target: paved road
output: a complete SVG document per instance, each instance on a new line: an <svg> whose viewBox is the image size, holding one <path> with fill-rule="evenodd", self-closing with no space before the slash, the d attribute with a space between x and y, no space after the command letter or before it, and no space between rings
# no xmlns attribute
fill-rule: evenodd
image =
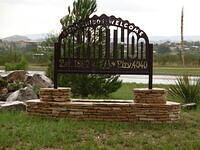
<svg viewBox="0 0 200 150"><path fill-rule="evenodd" d="M148 82L148 76L146 75L121 75L120 78L123 82L125 82L132 83L130 82L142 83L147 84ZM160 75L154 75L153 78L153 84L175 84L175 81L178 76Z"/></svg>
<svg viewBox="0 0 200 150"><path fill-rule="evenodd" d="M120 78L123 82L133 83L131 82L142 83L147 84L148 82L148 76L146 75L121 75ZM154 75L153 78L153 83L156 84L175 84L176 77L177 79L178 77L179 76L169 75ZM45 72L43 71L27 71L31 74L37 73L41 74L45 74ZM5 70L0 70L0 75L4 75L8 73L8 72L3 71ZM200 78L195 76L194 76L191 78Z"/></svg>
<svg viewBox="0 0 200 150"><path fill-rule="evenodd" d="M28 73L33 74L37 73L40 74L45 74L45 71L28 71ZM9 71L7 72L3 70L0 70L0 75L5 75L9 73Z"/></svg>

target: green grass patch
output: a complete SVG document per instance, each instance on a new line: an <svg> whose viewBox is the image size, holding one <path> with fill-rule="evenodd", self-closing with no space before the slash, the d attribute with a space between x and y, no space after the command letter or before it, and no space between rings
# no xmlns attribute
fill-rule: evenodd
<svg viewBox="0 0 200 150"><path fill-rule="evenodd" d="M4 112L0 114L0 149L18 149L22 150L31 149L51 149L90 150L125 150L134 150L132 149L141 150L152 150L156 149L163 150L171 150L175 149L184 150L200 150L200 116L199 118L200 109L199 109L181 113L181 119L178 123L170 124L165 124L155 125L139 123L130 123L108 122L86 121L76 121L68 119L55 119L35 117L31 117L22 112L12 113Z"/></svg>
<svg viewBox="0 0 200 150"><path fill-rule="evenodd" d="M162 74L166 75L164 74L175 75L186 75L184 74L193 75L200 75L200 68L188 68L172 67L154 67L153 70L154 72L152 73L157 74ZM28 66L28 70L34 70L45 71L47 68L47 66L43 65L35 65L31 64ZM0 66L0 69L3 70L4 68L4 66Z"/></svg>
<svg viewBox="0 0 200 150"><path fill-rule="evenodd" d="M28 65L28 70L37 71L46 71L47 67L48 66L42 65ZM6 68L4 66L0 66L0 70L4 70Z"/></svg>
<svg viewBox="0 0 200 150"><path fill-rule="evenodd" d="M192 75L200 75L200 68L188 68L172 67L154 67L154 74L162 74L177 75L183 75L187 74ZM31 64L28 66L28 70L38 70L45 71L47 68L47 66L43 65L35 65ZM0 66L1 71L3 68L4 70L4 66Z"/></svg>
<svg viewBox="0 0 200 150"><path fill-rule="evenodd" d="M186 75L184 74L191 75L200 75L200 68L185 68L169 67L154 67L153 72L154 70L154 74L165 74L180 75Z"/></svg>
<svg viewBox="0 0 200 150"><path fill-rule="evenodd" d="M47 67L48 66L42 65L30 65L28 66L29 70L32 70L35 71L33 70L38 71L46 71Z"/></svg>
<svg viewBox="0 0 200 150"><path fill-rule="evenodd" d="M122 83L122 87L120 88L115 92L110 94L108 98L111 99L123 99L127 100L125 99L129 100L133 99L133 89L136 88L147 88L148 86L147 84L143 84L131 83ZM153 87L156 88L164 88L166 89L170 86L168 85L158 84L154 84Z"/></svg>

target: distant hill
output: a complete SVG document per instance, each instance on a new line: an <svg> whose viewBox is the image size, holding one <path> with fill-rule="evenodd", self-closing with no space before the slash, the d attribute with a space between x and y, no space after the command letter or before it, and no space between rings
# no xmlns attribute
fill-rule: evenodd
<svg viewBox="0 0 200 150"><path fill-rule="evenodd" d="M2 39L4 41L14 42L21 41L26 41L30 40L28 37L19 35L12 35L14 36L10 36Z"/></svg>
<svg viewBox="0 0 200 150"><path fill-rule="evenodd" d="M50 34L46 33L42 33L40 34L27 34L22 36L20 35L16 35L8 37L1 39L4 41L14 41L31 40L41 42L45 40L48 36ZM180 42L180 36L149 36L149 40L154 43L162 43L167 41L176 42ZM200 36L184 36L184 40L187 41L200 41ZM117 41L120 41L120 37L119 40Z"/></svg>
<svg viewBox="0 0 200 150"><path fill-rule="evenodd" d="M44 41L48 34L44 33L40 34L34 34L20 35L15 35L7 37L2 39L3 41L7 41L11 42L11 41L15 42L20 41L36 41L40 42Z"/></svg>
<svg viewBox="0 0 200 150"><path fill-rule="evenodd" d="M46 33L43 33L39 34L26 34L25 36L32 40L34 40L38 41L39 39L39 41L43 39L47 38L48 34Z"/></svg>

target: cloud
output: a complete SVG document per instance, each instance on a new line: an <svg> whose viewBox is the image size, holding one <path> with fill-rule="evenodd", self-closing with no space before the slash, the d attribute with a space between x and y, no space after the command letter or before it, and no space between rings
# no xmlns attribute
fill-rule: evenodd
<svg viewBox="0 0 200 150"><path fill-rule="evenodd" d="M97 0L98 5L100 10L106 11L110 11L127 12L135 12L133 13L144 12L154 11L157 9L153 7L142 2L143 1L145 0L122 0L124 1L120 0Z"/></svg>
<svg viewBox="0 0 200 150"><path fill-rule="evenodd" d="M108 15L114 15L123 19L126 19L134 23L139 26L143 30L151 35L175 35L179 34L180 26L180 18L181 8L184 4L185 10L185 23L184 33L188 35L196 35L200 34L199 29L200 24L199 17L200 11L199 7L200 5L200 1L196 0L97 0L98 11L97 12L98 15L105 13ZM1 20L0 27L0 36L3 37L10 35L17 34L38 33L42 32L42 33L60 29L59 19L66 15L67 11L67 7L72 4L73 0L0 0L0 16Z"/></svg>
<svg viewBox="0 0 200 150"><path fill-rule="evenodd" d="M57 6L63 5L63 1L64 2L66 6L68 2L72 0L1 0L0 3L2 4L17 5L24 5L28 7L29 6L39 6L43 5L45 10L45 5L51 5L56 7Z"/></svg>

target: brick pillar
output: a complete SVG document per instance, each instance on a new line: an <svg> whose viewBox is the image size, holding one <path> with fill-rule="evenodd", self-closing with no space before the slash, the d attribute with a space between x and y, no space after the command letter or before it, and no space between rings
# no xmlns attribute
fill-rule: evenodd
<svg viewBox="0 0 200 150"><path fill-rule="evenodd" d="M134 91L134 101L135 103L152 104L166 104L166 100L167 90L158 88L151 89L143 88L140 88L132 90Z"/></svg>
<svg viewBox="0 0 200 150"><path fill-rule="evenodd" d="M56 89L52 88L41 88L40 91L40 99L41 101L50 102L65 102L70 101L71 95L71 88L60 88Z"/></svg>

